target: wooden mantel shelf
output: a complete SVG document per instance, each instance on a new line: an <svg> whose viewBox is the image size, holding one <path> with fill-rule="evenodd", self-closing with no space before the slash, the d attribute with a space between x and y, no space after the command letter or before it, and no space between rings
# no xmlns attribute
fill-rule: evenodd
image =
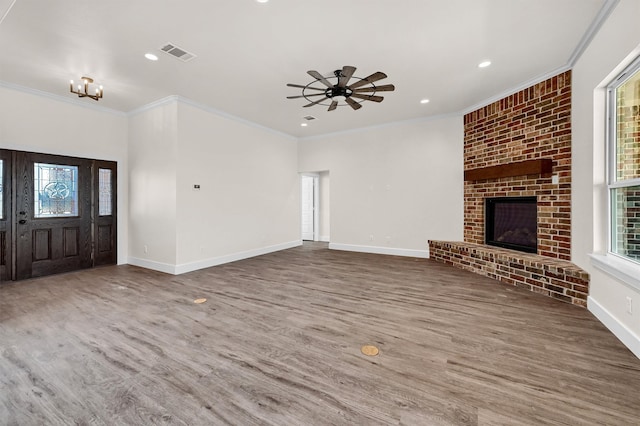
<svg viewBox="0 0 640 426"><path fill-rule="evenodd" d="M474 181L507 177L530 175L538 174L541 175L550 175L552 172L552 159L537 159L517 162L500 165L474 169L464 171L464 181Z"/></svg>

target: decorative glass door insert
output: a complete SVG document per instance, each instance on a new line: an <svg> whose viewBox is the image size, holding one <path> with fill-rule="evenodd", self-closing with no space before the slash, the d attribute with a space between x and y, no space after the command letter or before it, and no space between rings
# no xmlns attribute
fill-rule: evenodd
<svg viewBox="0 0 640 426"><path fill-rule="evenodd" d="M112 215L112 169L99 168L98 180L99 204L99 216L108 216Z"/></svg>
<svg viewBox="0 0 640 426"><path fill-rule="evenodd" d="M61 165L41 163L34 163L34 218L41 218L64 217L73 217L78 216L78 167L67 165Z"/></svg>

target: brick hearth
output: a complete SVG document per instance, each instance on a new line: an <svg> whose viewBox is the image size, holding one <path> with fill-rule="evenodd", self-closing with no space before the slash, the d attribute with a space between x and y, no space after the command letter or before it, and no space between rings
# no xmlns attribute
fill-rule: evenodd
<svg viewBox="0 0 640 426"><path fill-rule="evenodd" d="M564 260L472 243L441 241L429 241L429 251L431 259L492 278L508 284L524 288L566 302L585 307L588 293L589 275L583 270L572 263Z"/></svg>

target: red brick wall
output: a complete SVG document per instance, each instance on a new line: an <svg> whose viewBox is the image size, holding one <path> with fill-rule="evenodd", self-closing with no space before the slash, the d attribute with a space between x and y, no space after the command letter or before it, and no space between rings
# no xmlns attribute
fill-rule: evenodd
<svg viewBox="0 0 640 426"><path fill-rule="evenodd" d="M466 181L464 187L464 238L466 242L484 244L484 198L489 197L518 196L538 196L538 254L559 259L570 260L571 185L571 70L554 77L465 115L464 120L464 169L468 170L526 160L548 158L553 159L553 174L558 176L559 184L552 184L551 176L530 175L477 181Z"/></svg>

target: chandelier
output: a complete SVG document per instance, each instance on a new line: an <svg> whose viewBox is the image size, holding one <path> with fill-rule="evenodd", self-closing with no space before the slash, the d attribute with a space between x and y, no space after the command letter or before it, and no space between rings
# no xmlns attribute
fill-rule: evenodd
<svg viewBox="0 0 640 426"><path fill-rule="evenodd" d="M96 101L97 101L103 97L103 86L101 85L95 89L95 94L89 93L89 84L91 84L95 81L89 77L82 77L81 79L82 83L77 85L77 89L75 88L73 80L70 80L70 92L78 95L78 97L88 97Z"/></svg>

